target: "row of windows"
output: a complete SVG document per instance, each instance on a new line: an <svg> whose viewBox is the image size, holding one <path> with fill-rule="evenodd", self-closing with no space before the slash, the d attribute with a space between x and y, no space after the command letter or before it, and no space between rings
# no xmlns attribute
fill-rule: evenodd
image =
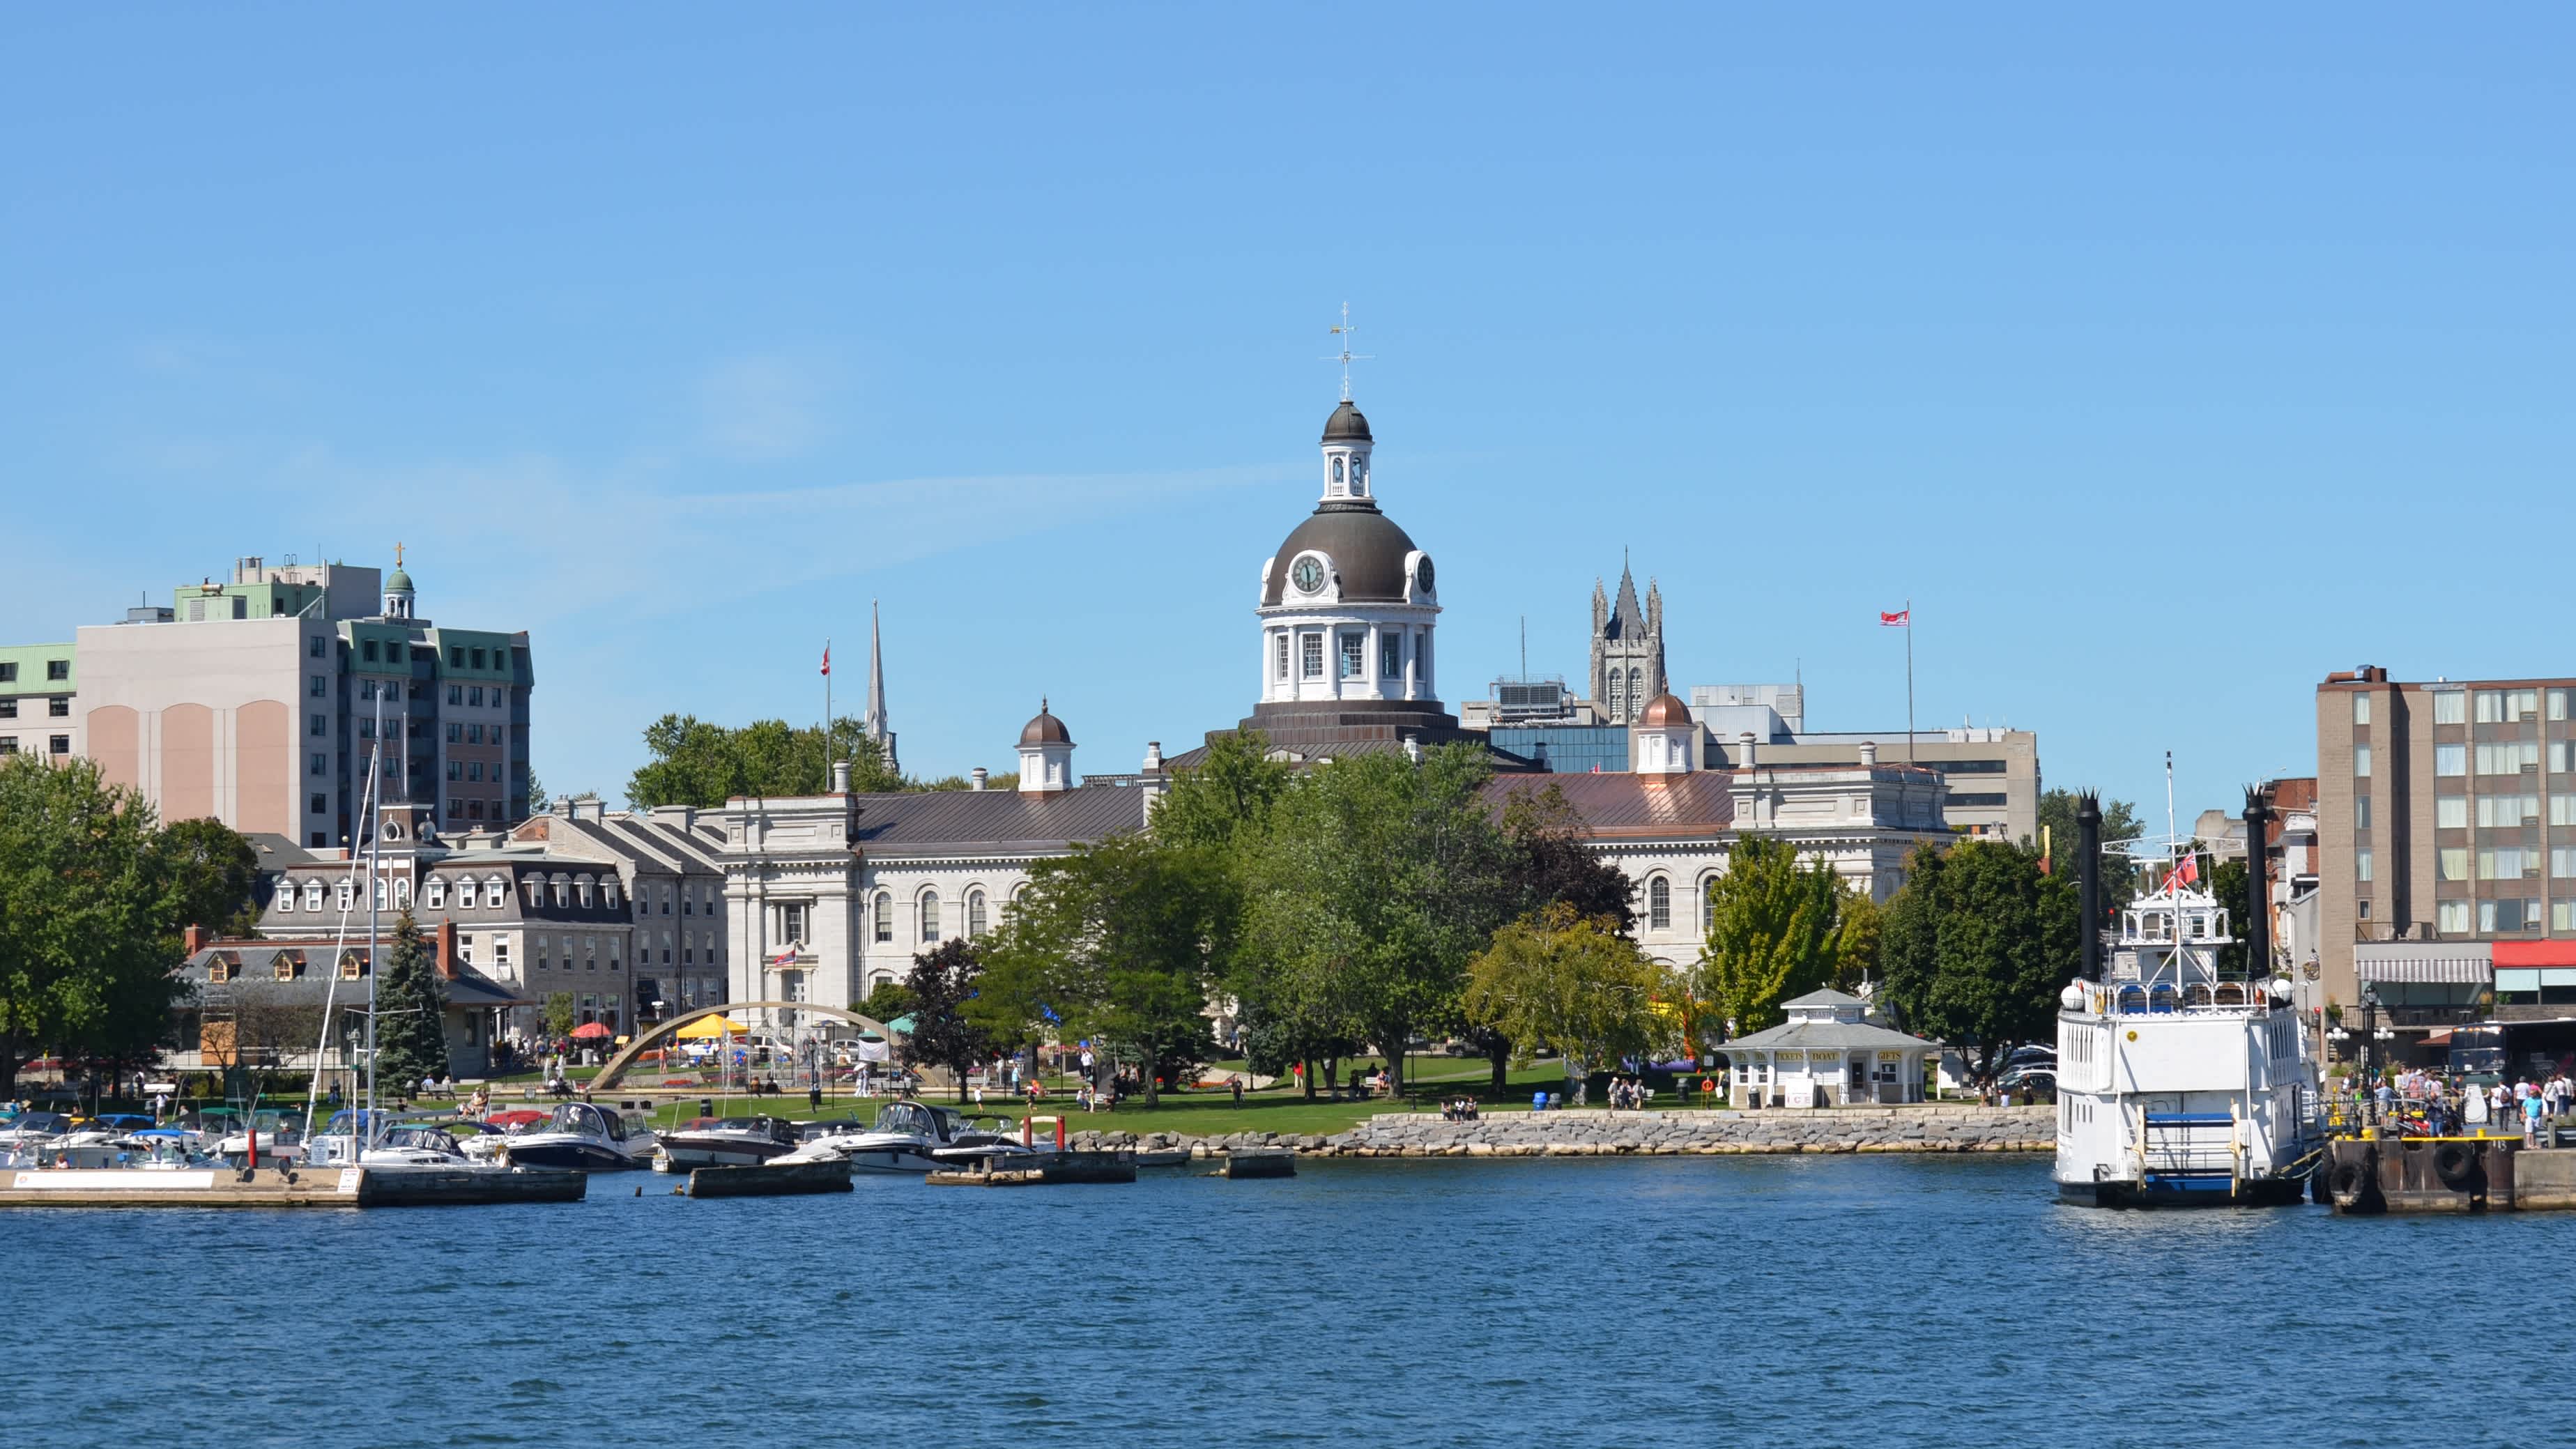
<svg viewBox="0 0 2576 1449"><path fill-rule="evenodd" d="M595 898L603 909L619 909L622 890L616 877L582 876L548 882L532 876L518 883L530 910L546 905L549 883L554 907L591 909ZM474 878L432 875L423 887L422 898L426 909L447 910L452 893L455 909L506 908L512 903L509 879L495 874L477 882ZM304 912L322 911L326 883L318 878L281 881L272 900L278 913L294 913L300 898ZM411 904L411 882L406 876L376 881L376 903L379 908L408 909ZM335 910L345 913L354 909L354 883L344 878L330 885Z"/></svg>
<svg viewBox="0 0 2576 1449"><path fill-rule="evenodd" d="M660 915L669 916L674 913L675 896L680 915L715 914L715 892L711 884L697 883L676 889L669 883L663 883L659 890ZM653 891L649 885L642 888L637 898L637 913L640 918L652 913Z"/></svg>
<svg viewBox="0 0 2576 1449"><path fill-rule="evenodd" d="M1337 630L1338 677L1345 680L1367 678L1368 630ZM1297 656L1300 677L1313 681L1325 678L1325 634L1319 630L1298 633ZM1402 678L1404 630L1379 630L1378 679L1391 681ZM1273 635L1273 666L1276 679L1284 683L1290 678L1291 648L1289 631L1279 631ZM1431 637L1427 630L1415 632L1415 654L1420 682L1427 687L1430 673Z"/></svg>
<svg viewBox="0 0 2576 1449"><path fill-rule="evenodd" d="M46 753L55 756L69 755L71 751L71 741L69 735L52 735L47 738ZM19 737L12 735L0 736L0 756L13 755L21 752Z"/></svg>
<svg viewBox="0 0 2576 1449"><path fill-rule="evenodd" d="M68 718L71 712L70 707L71 701L68 696L55 696L46 699L46 715L52 718ZM0 719L13 719L19 717L20 701L17 697L0 698Z"/></svg>
<svg viewBox="0 0 2576 1449"><path fill-rule="evenodd" d="M2542 716L2545 692L2534 687L2510 690L2438 690L2430 692L2435 725L2457 725L2467 723L2473 713L2476 724L2515 723ZM2545 691L2546 718L2553 721L2568 720L2570 689L2556 688ZM2358 726L2372 723L2372 695L2365 693L2354 694L2352 720Z"/></svg>
<svg viewBox="0 0 2576 1449"><path fill-rule="evenodd" d="M934 946L947 938L943 932L943 902L937 888L924 888L915 899L915 939L923 946ZM892 892L879 891L872 902L871 937L875 943L890 944L896 939L896 903ZM963 936L969 940L985 935L990 925L988 898L982 888L969 888L964 900ZM1013 887L1010 900L1016 902L1027 889L1025 884Z"/></svg>
<svg viewBox="0 0 2576 1449"><path fill-rule="evenodd" d="M47 660L45 678L49 681L68 681L70 677L70 661L66 659ZM18 663L14 661L0 661L0 683L16 682L19 678Z"/></svg>

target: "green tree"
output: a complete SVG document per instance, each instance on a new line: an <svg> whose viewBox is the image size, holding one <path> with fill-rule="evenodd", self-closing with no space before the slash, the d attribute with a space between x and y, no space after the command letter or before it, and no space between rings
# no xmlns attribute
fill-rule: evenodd
<svg viewBox="0 0 2576 1449"><path fill-rule="evenodd" d="M2216 902L2227 911L2234 942L2219 948L2216 953L2216 966L2223 973L2234 974L2244 972L2247 965L2247 949L2244 938L2249 915L2250 867L2243 857L2215 859L2200 842L2194 844L2210 862L2204 884Z"/></svg>
<svg viewBox="0 0 2576 1449"><path fill-rule="evenodd" d="M898 1041L898 1055L906 1065L933 1065L948 1068L954 1077L960 1103L966 1101L966 1073L993 1050L992 1037L967 1009L977 994L982 961L977 943L960 938L952 938L932 949L918 954L904 984L913 998L914 1031Z"/></svg>
<svg viewBox="0 0 2576 1449"><path fill-rule="evenodd" d="M1356 755L1298 774L1274 800L1260 843L1242 857L1248 886L1245 938L1261 968L1256 995L1267 1006L1326 1030L1343 1026L1387 1055L1391 1076L1401 1085L1404 1052L1417 1027L1454 1020L1466 963L1513 914L1510 847L1480 791L1491 771L1481 747L1459 743L1427 752L1418 764L1394 753Z"/></svg>
<svg viewBox="0 0 2576 1449"><path fill-rule="evenodd" d="M907 782L886 763L882 749L865 735L861 722L845 716L834 720L828 734L819 727L796 727L774 718L730 728L685 715L667 715L646 728L643 739L650 759L631 775L626 792L630 803L639 807L678 803L712 809L734 796L789 796L822 794L830 788L832 762L851 763L851 790L864 794L908 789Z"/></svg>
<svg viewBox="0 0 2576 1449"><path fill-rule="evenodd" d="M406 1096L423 1077L445 1077L450 1067L445 1022L446 993L427 942L409 911L405 911L396 922L376 985L375 1000L377 1015L377 1078L381 1089Z"/></svg>
<svg viewBox="0 0 2576 1449"><path fill-rule="evenodd" d="M893 1021L911 1011L915 1000L904 983L888 980L874 987L858 1008L858 1012L881 1023Z"/></svg>
<svg viewBox="0 0 2576 1449"><path fill-rule="evenodd" d="M133 791L106 783L97 765L81 758L53 765L32 754L0 756L0 1098L14 1094L17 1072L28 1060L52 1050L125 1062L147 1056L170 1029L170 1009L185 988L172 969L179 958L178 897L149 806Z"/></svg>
<svg viewBox="0 0 2576 1449"><path fill-rule="evenodd" d="M258 853L246 838L213 818L197 818L166 823L155 840L160 869L167 875L174 893L175 922L182 928L196 924L228 939L254 939L260 910L254 899L259 880Z"/></svg>
<svg viewBox="0 0 2576 1449"><path fill-rule="evenodd" d="M1880 968L1881 946L1885 923L1885 910L1866 889L1847 887L1843 890L1832 945L1834 987L1851 992L1874 977Z"/></svg>
<svg viewBox="0 0 2576 1449"><path fill-rule="evenodd" d="M2115 910L2128 899L2133 876L2127 845L2141 836L2144 828L2131 802L2104 797L2101 802L2101 822L2103 899L2106 911ZM2037 811L2047 854L2051 855L2051 873L2064 875L2070 882L2080 879L2079 838L2076 818L2077 792L2054 788L2043 793Z"/></svg>
<svg viewBox="0 0 2576 1449"><path fill-rule="evenodd" d="M2037 845L1968 839L1945 850L1920 845L1908 860L1906 885L1888 903L1881 952L1885 1001L1906 1029L1976 1051L1972 1074L1987 1081L2013 1045L2052 1038L2058 993L2078 970L2079 912L2075 882L2063 873L2042 873Z"/></svg>
<svg viewBox="0 0 2576 1449"><path fill-rule="evenodd" d="M1524 918L1561 904L1578 917L1606 919L1621 934L1634 930L1634 882L1617 866L1591 847L1584 822L1565 796L1561 783L1548 779L1542 783L1517 783L1507 790L1499 821L1510 851L1510 891L1515 909ZM1508 1033L1491 1021L1464 1020L1462 1036L1489 1060L1491 1091L1499 1097L1508 1091L1508 1068L1515 1046Z"/></svg>
<svg viewBox="0 0 2576 1449"><path fill-rule="evenodd" d="M1582 916L1565 903L1556 903L1496 931L1489 946L1469 963L1462 1003L1465 1016L1513 1042L1523 1063L1537 1047L1558 1050L1576 1078L1625 1057L1646 1055L1669 1039L1653 1002L1665 985L1664 973L1609 916Z"/></svg>
<svg viewBox="0 0 2576 1449"><path fill-rule="evenodd" d="M559 1040L568 1038L577 1024L577 1012L574 995L568 992L554 992L545 997L541 1007L541 1015L548 1037Z"/></svg>
<svg viewBox="0 0 2576 1449"><path fill-rule="evenodd" d="M1833 977L1835 941L1844 894L1828 861L1802 861L1793 844L1748 834L1732 845L1726 871L1711 883L1710 925L1692 983L1694 997L1736 1037L1780 1024L1782 1001L1825 986Z"/></svg>
<svg viewBox="0 0 2576 1449"><path fill-rule="evenodd" d="M1070 1036L1100 1038L1133 1050L1144 1067L1147 1105L1156 1105L1163 1081L1179 1086L1207 1059L1212 1042L1206 1009L1218 959L1234 921L1234 891L1217 852L1142 835L1121 834L1076 849L1071 855L1035 865L1027 888L988 945L985 990L968 1010L990 1035L1015 1038L1042 1025L1051 1014Z"/></svg>
<svg viewBox="0 0 2576 1449"><path fill-rule="evenodd" d="M1181 845L1229 851L1241 840L1255 838L1265 826L1273 805L1294 779L1294 771L1283 761L1270 759L1267 737L1257 731L1243 731L1211 737L1206 753L1192 769L1178 773L1153 813L1152 830L1158 838Z"/></svg>

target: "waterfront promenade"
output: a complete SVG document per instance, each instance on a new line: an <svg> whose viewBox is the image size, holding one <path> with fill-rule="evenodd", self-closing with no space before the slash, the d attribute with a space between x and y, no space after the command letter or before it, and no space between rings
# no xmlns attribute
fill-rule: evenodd
<svg viewBox="0 0 2576 1449"><path fill-rule="evenodd" d="M1991 1107L1972 1104L1931 1104L1917 1106L1748 1111L1723 1110L1494 1112L1471 1121L1452 1121L1432 1112L1379 1114L1347 1131L1328 1135L1249 1131L1198 1137L1173 1132L1101 1130L1075 1132L1068 1140L1076 1147L1131 1147L1213 1154L1241 1147L1289 1148L1304 1155L1348 1158L1740 1155L1744 1154L2046 1152L2054 1148L2053 1107Z"/></svg>

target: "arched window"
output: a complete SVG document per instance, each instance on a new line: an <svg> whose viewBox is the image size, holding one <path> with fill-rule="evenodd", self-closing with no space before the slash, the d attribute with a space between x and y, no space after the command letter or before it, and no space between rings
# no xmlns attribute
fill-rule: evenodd
<svg viewBox="0 0 2576 1449"><path fill-rule="evenodd" d="M1701 882L1702 912L1702 933L1704 938L1713 934L1718 897L1715 890L1716 878L1712 876Z"/></svg>
<svg viewBox="0 0 2576 1449"><path fill-rule="evenodd" d="M880 943L891 943L894 938L893 903L891 893L880 891L875 898L873 939Z"/></svg>
<svg viewBox="0 0 2576 1449"><path fill-rule="evenodd" d="M1626 686L1626 695L1630 712L1632 718L1642 713L1646 701L1642 691L1642 672L1633 668L1627 671Z"/></svg>
<svg viewBox="0 0 2576 1449"><path fill-rule="evenodd" d="M1649 926L1653 929L1669 929L1671 922L1671 892L1668 880L1660 875L1650 879L1648 890L1649 912Z"/></svg>
<svg viewBox="0 0 2576 1449"><path fill-rule="evenodd" d="M1607 710L1613 723L1627 723L1627 715L1624 677L1618 670L1611 670L1606 678Z"/></svg>
<svg viewBox="0 0 2576 1449"><path fill-rule="evenodd" d="M940 903L938 893L933 889L924 891L919 902L919 941L925 945L935 945L941 940L940 929Z"/></svg>
<svg viewBox="0 0 2576 1449"><path fill-rule="evenodd" d="M986 896L981 890L970 891L967 900L966 935L970 939L982 936L987 929Z"/></svg>
<svg viewBox="0 0 2576 1449"><path fill-rule="evenodd" d="M412 884L409 878L401 877L394 880L394 908L401 911L408 911L412 904Z"/></svg>

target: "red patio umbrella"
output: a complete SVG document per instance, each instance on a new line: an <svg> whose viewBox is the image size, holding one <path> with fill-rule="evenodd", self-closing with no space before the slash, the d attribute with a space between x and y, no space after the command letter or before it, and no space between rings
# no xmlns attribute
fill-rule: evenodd
<svg viewBox="0 0 2576 1449"><path fill-rule="evenodd" d="M605 1039L612 1035L612 1029L604 1022L592 1021L576 1027L570 1035L575 1039Z"/></svg>

